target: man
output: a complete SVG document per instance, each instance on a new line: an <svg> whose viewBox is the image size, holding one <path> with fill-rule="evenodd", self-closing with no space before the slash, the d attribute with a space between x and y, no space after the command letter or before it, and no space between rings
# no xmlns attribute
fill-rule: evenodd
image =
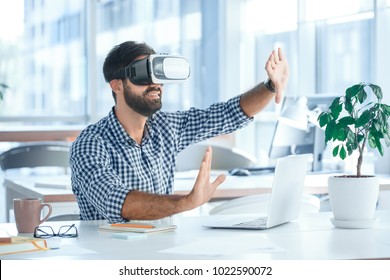
<svg viewBox="0 0 390 280"><path fill-rule="evenodd" d="M106 57L103 67L104 77L111 87L115 105L107 117L86 128L71 146L70 164L72 173L72 187L78 201L81 220L106 219L111 223L132 220L158 219L196 208L210 200L218 186L224 182L226 176L220 175L210 183L210 168L212 157L211 147L205 152L195 184L188 195L172 195L174 172L177 153L189 145L218 135L230 133L245 126L253 120L254 115L261 111L273 98L278 104L282 97L282 92L287 82L289 73L287 61L280 49L271 53L265 67L269 80L265 83L261 83L242 95L232 98L226 102L217 103L204 110L192 108L190 110L170 113L160 111L163 92L163 84L134 84L127 78L119 77L118 73L132 62L141 60L156 52L144 43L128 41L114 47Z"/></svg>

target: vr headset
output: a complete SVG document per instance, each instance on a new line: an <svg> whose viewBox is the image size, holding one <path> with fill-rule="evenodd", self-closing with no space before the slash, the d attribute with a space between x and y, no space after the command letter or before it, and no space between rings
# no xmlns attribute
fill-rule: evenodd
<svg viewBox="0 0 390 280"><path fill-rule="evenodd" d="M184 82L190 75L190 69L188 61L184 57L161 54L153 54L143 59L134 61L128 65L125 69L117 72L114 79L123 79L128 78L133 84L138 85L159 84Z"/></svg>

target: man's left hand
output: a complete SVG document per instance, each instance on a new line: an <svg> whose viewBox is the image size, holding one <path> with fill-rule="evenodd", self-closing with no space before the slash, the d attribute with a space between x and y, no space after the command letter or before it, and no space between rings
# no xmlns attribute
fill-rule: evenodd
<svg viewBox="0 0 390 280"><path fill-rule="evenodd" d="M280 103L282 99L282 93L287 83L289 75L289 69L287 60L282 51L281 48L278 48L278 51L273 50L266 63L265 68L270 79L275 88L276 92L275 101L276 103Z"/></svg>

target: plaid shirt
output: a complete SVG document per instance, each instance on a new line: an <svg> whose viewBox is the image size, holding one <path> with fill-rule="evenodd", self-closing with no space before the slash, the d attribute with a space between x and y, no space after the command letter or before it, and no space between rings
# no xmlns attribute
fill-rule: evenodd
<svg viewBox="0 0 390 280"><path fill-rule="evenodd" d="M172 113L157 112L147 120L145 132L142 141L142 145L138 145L126 132L116 117L113 109L105 118L83 130L72 146L70 152L70 160L72 188L77 198L81 220L106 219L111 223L124 221L121 215L121 211L125 198L129 191L136 190L157 194L171 194L173 186L176 155L189 145L218 135L230 133L247 125L253 119L247 117L242 111L239 103L240 95L225 102L217 103L204 110L192 108L186 111L180 111Z"/></svg>

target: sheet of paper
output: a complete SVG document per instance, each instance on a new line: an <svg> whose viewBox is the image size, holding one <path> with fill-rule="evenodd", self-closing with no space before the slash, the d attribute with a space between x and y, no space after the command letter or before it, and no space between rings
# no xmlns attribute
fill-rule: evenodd
<svg viewBox="0 0 390 280"><path fill-rule="evenodd" d="M207 237L199 238L190 243L159 251L165 253L196 255L218 256L223 255L231 255L257 253L278 253L285 252L285 250L277 246L265 238L264 237L239 235L240 236L229 236Z"/></svg>
<svg viewBox="0 0 390 280"><path fill-rule="evenodd" d="M63 245L59 248L51 249L35 255L30 255L33 257L30 259L41 259L45 258L56 259L74 259L75 254L76 255L80 255L97 254L97 252L74 245L68 244L67 245Z"/></svg>

